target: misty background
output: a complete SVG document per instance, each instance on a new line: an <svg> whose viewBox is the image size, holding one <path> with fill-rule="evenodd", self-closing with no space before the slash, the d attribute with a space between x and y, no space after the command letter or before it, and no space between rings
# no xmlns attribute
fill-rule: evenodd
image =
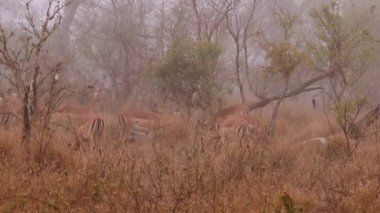
<svg viewBox="0 0 380 213"><path fill-rule="evenodd" d="M355 98L359 96L367 96L371 102L377 103L380 99L380 95L377 90L379 60L380 26L379 0L366 0L362 1L348 0L333 1L323 0L313 1L291 0L218 0L210 1L188 0L68 0L64 1L51 1L53 6L68 4L59 11L60 24L43 46L44 59L38 58L47 70L57 63L63 63L60 72L60 80L67 88L80 90L91 84L101 91L103 99L110 103L106 108L111 108L120 104L125 104L136 107L143 106L153 110L168 101L180 106L197 105L210 107L218 102L224 105L236 102L246 102L252 109L264 107L273 102L292 97L311 104L311 99L319 99L324 95L331 100ZM10 41L10 46L22 47L21 39L29 34L24 28L28 26L26 2L22 1L0 0L0 23L5 32L14 32L18 37ZM49 1L35 0L30 2L30 14L36 25L42 24L46 16ZM1 85L3 90L12 86L9 82L11 67L0 61ZM45 93L42 85L40 95Z"/></svg>

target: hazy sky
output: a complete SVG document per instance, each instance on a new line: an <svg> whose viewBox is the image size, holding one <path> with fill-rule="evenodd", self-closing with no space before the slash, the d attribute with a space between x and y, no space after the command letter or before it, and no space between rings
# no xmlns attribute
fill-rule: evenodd
<svg viewBox="0 0 380 213"><path fill-rule="evenodd" d="M24 0L0 0L0 20L2 21L9 22L13 22L13 24L17 24L16 23L24 20L25 14L25 5L26 1ZM47 0L34 0L31 5L32 11L35 14L42 15L44 10L46 7Z"/></svg>

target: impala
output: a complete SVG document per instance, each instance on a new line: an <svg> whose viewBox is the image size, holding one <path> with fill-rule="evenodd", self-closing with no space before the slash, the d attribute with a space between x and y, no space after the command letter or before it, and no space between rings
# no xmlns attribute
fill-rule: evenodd
<svg viewBox="0 0 380 213"><path fill-rule="evenodd" d="M244 115L232 115L228 116L216 126L216 130L223 141L227 139L228 138L245 138L250 137L252 132L258 127L258 123L256 121L253 117L254 116Z"/></svg>
<svg viewBox="0 0 380 213"><path fill-rule="evenodd" d="M85 144L88 142L87 147L92 154L96 151L100 152L101 142L103 138L104 134L104 120L100 117L89 117L85 122L78 125L78 135L79 137L77 139L79 143L79 147L82 153L85 152Z"/></svg>
<svg viewBox="0 0 380 213"><path fill-rule="evenodd" d="M213 129L227 118L232 115L248 115L249 111L249 107L244 104L236 104L222 109L217 112L214 117L213 122Z"/></svg>
<svg viewBox="0 0 380 213"><path fill-rule="evenodd" d="M128 110L119 115L118 121L121 128L121 133L123 140L127 141L144 138L152 138L157 130L160 126L160 122L159 117L156 113L148 111L140 110Z"/></svg>
<svg viewBox="0 0 380 213"><path fill-rule="evenodd" d="M6 130L10 129L10 128L16 119L13 113L5 112L1 112L0 115L0 126L5 128Z"/></svg>
<svg viewBox="0 0 380 213"><path fill-rule="evenodd" d="M8 130L17 120L17 115L20 113L21 109L21 102L18 97L17 93L13 92L9 89L6 96L1 98L0 105L0 126L3 127Z"/></svg>
<svg viewBox="0 0 380 213"><path fill-rule="evenodd" d="M83 107L78 108L65 108L65 110L58 112L54 114L54 123L55 123L67 130L73 134L75 138L74 143L71 143L74 141L70 141L70 145L73 145L73 148L82 152L82 153L88 150L93 153L96 149L100 151L100 146L104 135L105 129L104 121L103 116L95 113L91 113L91 109ZM72 111L69 109L75 109Z"/></svg>
<svg viewBox="0 0 380 213"><path fill-rule="evenodd" d="M178 112L172 114L164 113L166 114L155 113L150 111L138 110L128 110L123 113L119 115L119 124L121 128L122 132L122 137L124 141L132 141L136 139L153 138L160 129L161 136L171 137L176 136L177 133L185 130L185 123Z"/></svg>
<svg viewBox="0 0 380 213"><path fill-rule="evenodd" d="M75 149L79 149L82 153L88 150L92 153L97 150L100 151L101 142L103 138L105 129L104 121L103 116L96 112L95 108L92 106L83 106L79 104L67 103L59 108L56 116L61 117L60 121L66 119L68 122L72 133L74 134L76 143L74 146ZM94 92L94 94L90 93L89 96L90 98L95 99L96 95Z"/></svg>
<svg viewBox="0 0 380 213"><path fill-rule="evenodd" d="M224 119L220 119L218 123L203 136L202 137L202 141L214 141L218 142L220 141L224 142L228 139L248 139L252 137L254 132L258 127L258 123L254 117L249 115L233 114L224 117Z"/></svg>

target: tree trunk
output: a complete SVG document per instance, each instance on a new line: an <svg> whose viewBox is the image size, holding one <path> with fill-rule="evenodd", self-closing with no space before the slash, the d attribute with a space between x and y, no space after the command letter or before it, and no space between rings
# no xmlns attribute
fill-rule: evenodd
<svg viewBox="0 0 380 213"><path fill-rule="evenodd" d="M32 124L37 108L38 99L37 98L37 81L33 81L30 85L26 85L24 89L23 108L23 124L22 141L27 145L29 144L31 136L32 136Z"/></svg>
<svg viewBox="0 0 380 213"><path fill-rule="evenodd" d="M278 114L279 109L282 102L286 96L288 88L289 81L289 77L286 77L285 84L284 92L283 93L279 100L277 102L274 108L270 125L270 132L271 136L275 137L276 131L276 126L277 122Z"/></svg>
<svg viewBox="0 0 380 213"><path fill-rule="evenodd" d="M240 95L242 103L246 103L245 97L243 84L241 80L240 71L240 49L239 44L237 41L236 48L235 65L236 71L236 75L239 88Z"/></svg>
<svg viewBox="0 0 380 213"><path fill-rule="evenodd" d="M201 39L201 21L202 21L200 16L199 13L197 5L197 0L192 0L192 5L196 19L197 25L197 40L200 41Z"/></svg>
<svg viewBox="0 0 380 213"><path fill-rule="evenodd" d="M23 107L23 122L22 141L25 146L29 146L30 139L31 135L31 112L30 107L31 109L30 96L31 91L29 85L28 85L24 88Z"/></svg>
<svg viewBox="0 0 380 213"><path fill-rule="evenodd" d="M57 31L56 41L58 45L57 46L57 50L56 50L59 57L63 57L67 54L68 46L69 48L70 32L70 28L73 22L77 9L78 8L80 4L84 2L84 0L66 0L65 3L69 3L64 9L64 14L58 33Z"/></svg>

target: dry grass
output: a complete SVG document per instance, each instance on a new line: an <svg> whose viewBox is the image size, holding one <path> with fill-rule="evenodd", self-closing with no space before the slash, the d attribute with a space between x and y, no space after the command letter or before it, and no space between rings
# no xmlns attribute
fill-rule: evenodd
<svg viewBox="0 0 380 213"><path fill-rule="evenodd" d="M309 143L302 145L303 139L328 132L329 127L320 115L308 112L300 113L284 112L279 124L279 137L274 141L259 140L253 141L231 141L220 145L216 151L214 142L202 143L199 136L187 132L171 138L163 137L154 141L140 141L123 145L118 139L118 133L115 126L108 126L108 136L101 156L90 157L71 150L64 136L55 136L48 145L42 157L38 153L39 142L31 143L32 159L25 159L17 134L1 132L0 140L0 212L11 212L35 211L42 212L223 212L273 212L277 209L283 212L297 212L286 209L280 197L287 193L297 207L301 208L306 212L376 212L380 207L380 145L376 136L366 139L351 157L347 157L344 147L338 144L325 144Z"/></svg>

